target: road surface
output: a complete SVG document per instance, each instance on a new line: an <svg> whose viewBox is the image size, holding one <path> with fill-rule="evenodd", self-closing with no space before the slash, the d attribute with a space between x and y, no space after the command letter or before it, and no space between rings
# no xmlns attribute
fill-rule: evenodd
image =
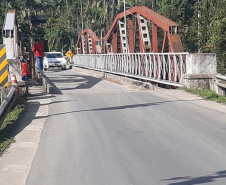
<svg viewBox="0 0 226 185"><path fill-rule="evenodd" d="M129 88L115 83L85 75L71 70L59 71L48 71L47 75L55 86L49 106L49 111L41 137L40 143L27 180L27 185L186 185L201 184L222 185L226 184L226 114L212 110L193 104L188 101L176 99L170 99L157 96L150 91ZM40 116L35 119L44 118Z"/></svg>

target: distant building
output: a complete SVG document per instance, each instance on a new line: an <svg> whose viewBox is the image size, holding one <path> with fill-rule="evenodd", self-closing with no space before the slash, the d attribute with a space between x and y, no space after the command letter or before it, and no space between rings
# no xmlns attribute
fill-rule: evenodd
<svg viewBox="0 0 226 185"><path fill-rule="evenodd" d="M21 53L19 45L18 30L17 19L16 14L16 10L9 10L6 15L4 23L2 33L3 31L3 44L7 45L6 46L6 51L7 59L14 59L18 57Z"/></svg>

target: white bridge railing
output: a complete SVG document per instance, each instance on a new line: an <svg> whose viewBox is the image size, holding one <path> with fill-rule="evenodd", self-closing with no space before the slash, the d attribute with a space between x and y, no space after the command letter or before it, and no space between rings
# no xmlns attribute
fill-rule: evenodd
<svg viewBox="0 0 226 185"><path fill-rule="evenodd" d="M182 86L182 74L186 74L186 55L189 53L136 53L132 54L130 53L128 54L81 54L73 56L73 61L75 66L111 73L141 79L154 82L171 85L178 86Z"/></svg>

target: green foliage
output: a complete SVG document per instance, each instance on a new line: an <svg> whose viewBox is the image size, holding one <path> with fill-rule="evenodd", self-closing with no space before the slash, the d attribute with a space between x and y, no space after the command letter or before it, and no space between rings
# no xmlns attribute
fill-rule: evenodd
<svg viewBox="0 0 226 185"><path fill-rule="evenodd" d="M225 38L226 32L226 17L221 19L220 19L213 22L213 27L212 31L213 33L210 38L210 41L212 45L211 46L213 50L217 53L226 53L226 36Z"/></svg>
<svg viewBox="0 0 226 185"><path fill-rule="evenodd" d="M24 109L24 105L17 105L7 116L4 121L0 129L0 156L6 147L7 148L9 145L13 140L13 132L16 126L15 123L16 119L17 120L21 113Z"/></svg>
<svg viewBox="0 0 226 185"><path fill-rule="evenodd" d="M201 90L197 89L189 89L185 87L183 87L182 90L184 90L190 93L198 95L203 98L208 100L212 100L217 102L226 104L226 97L224 96L220 96L215 93L216 92L211 90L205 89Z"/></svg>
<svg viewBox="0 0 226 185"><path fill-rule="evenodd" d="M117 14L123 11L123 0L7 0L9 1L3 0L0 7L0 26L2 26L5 14L7 9L13 8L17 9L19 22L22 33L22 40L28 51L31 49L31 41L37 36L42 37L49 46L50 50L61 50L65 52L69 49L73 49L79 34L82 30L82 25L81 14L82 14L84 25L84 29L87 28L92 29L97 35L103 39ZM180 27L180 33L185 51L192 52L197 52L199 48L203 52L213 52L218 54L218 67L220 71L226 70L224 67L226 62L224 57L226 49L226 0L200 0L201 4L198 6L198 0L126 0L126 9L130 8L134 6L146 6L154 10L178 23ZM48 15L48 23L43 25L31 25L29 19L30 15ZM201 16L198 20L198 9ZM200 30L198 30L198 21L200 24ZM83 11L81 13L81 2Z"/></svg>

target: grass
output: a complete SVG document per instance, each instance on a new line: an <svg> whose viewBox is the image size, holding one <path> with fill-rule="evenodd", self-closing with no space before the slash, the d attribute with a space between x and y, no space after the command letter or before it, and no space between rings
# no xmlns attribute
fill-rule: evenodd
<svg viewBox="0 0 226 185"><path fill-rule="evenodd" d="M205 89L201 90L195 89L189 89L185 87L182 87L181 89L193 94L195 94L205 99L215 101L221 103L226 104L226 96L220 96L215 93L216 92L211 90Z"/></svg>
<svg viewBox="0 0 226 185"><path fill-rule="evenodd" d="M24 109L25 106L23 105L17 105L7 116L4 121L0 129L0 156L1 156L6 148L13 142L14 142L13 137L14 139L13 132L16 127L15 121L18 119L21 113Z"/></svg>

